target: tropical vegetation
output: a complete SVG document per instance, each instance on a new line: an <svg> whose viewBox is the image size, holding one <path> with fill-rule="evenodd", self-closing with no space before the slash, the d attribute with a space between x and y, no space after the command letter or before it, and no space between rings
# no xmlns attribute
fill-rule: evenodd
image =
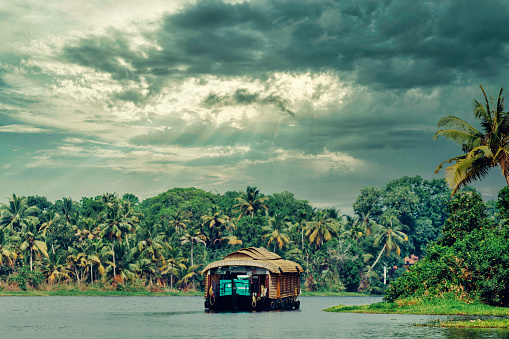
<svg viewBox="0 0 509 339"><path fill-rule="evenodd" d="M207 264L243 247L265 247L287 259L298 262L306 269L302 279L304 289L310 292L350 292L383 293L383 266L389 267L387 280L394 279L404 271L403 258L411 254L423 256L428 242L436 239L448 215L442 204L450 199L450 191L443 180L425 180L418 176L398 179L390 182L384 188L370 187L363 189L354 205L355 216L344 215L335 208L315 209L305 200L298 200L291 191L266 195L255 187L247 187L245 191L231 191L220 194L193 188L175 188L140 202L134 194L119 195L108 193L75 201L68 197L52 202L45 197L12 195L0 206L0 288L5 291L16 287L23 290L31 288L53 290L53 286L77 286L83 289L151 290L156 291L201 290L203 280L201 271Z"/></svg>

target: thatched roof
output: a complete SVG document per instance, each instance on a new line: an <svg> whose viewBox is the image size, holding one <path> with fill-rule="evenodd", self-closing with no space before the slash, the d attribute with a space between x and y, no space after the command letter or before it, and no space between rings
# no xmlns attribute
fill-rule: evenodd
<svg viewBox="0 0 509 339"><path fill-rule="evenodd" d="M282 259L280 256L263 248L248 247L231 253L223 258L223 260L214 262L206 266L202 273L204 273L213 268L225 266L249 266L265 268L272 273L300 273L304 271L300 265L292 261Z"/></svg>

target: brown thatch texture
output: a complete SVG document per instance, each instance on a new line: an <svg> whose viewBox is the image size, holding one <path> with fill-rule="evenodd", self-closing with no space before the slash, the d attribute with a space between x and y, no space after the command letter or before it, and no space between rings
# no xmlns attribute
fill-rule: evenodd
<svg viewBox="0 0 509 339"><path fill-rule="evenodd" d="M250 248L245 248L225 256L223 260L212 263L205 267L203 271L204 275L209 270L213 268L225 266L249 266L265 268L272 273L280 274L285 273L300 273L304 271L300 265L294 262L282 259L280 256L263 248L248 247Z"/></svg>

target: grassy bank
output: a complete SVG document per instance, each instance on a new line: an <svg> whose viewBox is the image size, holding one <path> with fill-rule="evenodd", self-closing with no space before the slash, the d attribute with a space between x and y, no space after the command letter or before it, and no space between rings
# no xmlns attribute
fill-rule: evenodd
<svg viewBox="0 0 509 339"><path fill-rule="evenodd" d="M21 290L17 284L10 284L0 281L0 296L194 296L203 295L203 292L192 290L187 291L173 290L156 286L146 286L138 284L115 285L109 284L103 284L99 283L91 285L87 284L64 283L56 284L41 284L36 288L28 286L26 291Z"/></svg>
<svg viewBox="0 0 509 339"><path fill-rule="evenodd" d="M499 319L475 319L459 321L460 320L448 321L438 321L426 324L418 324L415 326L432 327L460 328L473 328L471 329L480 328L486 328L509 329L509 319L503 318L504 319L497 318Z"/></svg>
<svg viewBox="0 0 509 339"><path fill-rule="evenodd" d="M408 299L392 303L386 302L381 302L368 305L353 306L337 305L323 311L332 312L363 313L392 314L409 314L432 315L461 315L484 316L509 316L509 308L494 307L479 303L466 303L461 300L438 298L424 300Z"/></svg>
<svg viewBox="0 0 509 339"><path fill-rule="evenodd" d="M417 326L451 327L464 328L509 328L509 319L505 318L509 315L509 308L495 307L490 306L476 302L468 303L456 299L440 298L424 299L409 299L399 300L393 303L385 302L381 302L368 305L353 306L339 305L323 310L327 312L362 313L383 314L406 314L429 315L459 315L483 317L496 317L488 319L476 319L443 321L439 321Z"/></svg>
<svg viewBox="0 0 509 339"><path fill-rule="evenodd" d="M48 291L42 290L13 291L0 291L0 297L3 296L202 296L204 293L194 291L186 292L176 291L160 292L138 291L119 291L115 290L111 291L105 290L74 290L52 290Z"/></svg>
<svg viewBox="0 0 509 339"><path fill-rule="evenodd" d="M353 292L335 292L323 291L317 292L319 291L313 292L301 290L301 296L364 296L364 297L369 295L361 293Z"/></svg>

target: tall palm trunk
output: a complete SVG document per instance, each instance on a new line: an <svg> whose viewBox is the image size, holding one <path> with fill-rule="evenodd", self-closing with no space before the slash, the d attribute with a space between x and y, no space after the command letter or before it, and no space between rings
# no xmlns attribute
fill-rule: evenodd
<svg viewBox="0 0 509 339"><path fill-rule="evenodd" d="M114 276L114 280L116 277L116 269L115 254L114 247L115 243L115 239L113 239L112 251L113 255L113 264Z"/></svg>
<svg viewBox="0 0 509 339"><path fill-rule="evenodd" d="M170 281L170 290L173 290L173 264L171 264L171 268Z"/></svg>
<svg viewBox="0 0 509 339"><path fill-rule="evenodd" d="M194 266L193 255L193 241L191 238L191 266Z"/></svg>
<svg viewBox="0 0 509 339"><path fill-rule="evenodd" d="M371 267L369 271L368 272L371 270L372 270L379 260L381 256L381 255L385 249L387 245L388 244L384 244L384 245L377 258L373 265Z"/></svg>
<svg viewBox="0 0 509 339"><path fill-rule="evenodd" d="M33 249L31 246L30 251L30 271L34 270L33 269Z"/></svg>
<svg viewBox="0 0 509 339"><path fill-rule="evenodd" d="M369 266L368 272L367 272L359 285L359 288L364 285L365 280L367 277L369 273L375 266L379 260L381 256L387 245L388 244L384 244L384 245L377 258L373 265L370 268Z"/></svg>
<svg viewBox="0 0 509 339"><path fill-rule="evenodd" d="M307 273L309 276L309 253L307 253L306 256L306 261Z"/></svg>
<svg viewBox="0 0 509 339"><path fill-rule="evenodd" d="M304 227L305 226L301 225L301 242L302 250L304 250L304 244L303 246L304 240L303 242L304 234L303 236Z"/></svg>

